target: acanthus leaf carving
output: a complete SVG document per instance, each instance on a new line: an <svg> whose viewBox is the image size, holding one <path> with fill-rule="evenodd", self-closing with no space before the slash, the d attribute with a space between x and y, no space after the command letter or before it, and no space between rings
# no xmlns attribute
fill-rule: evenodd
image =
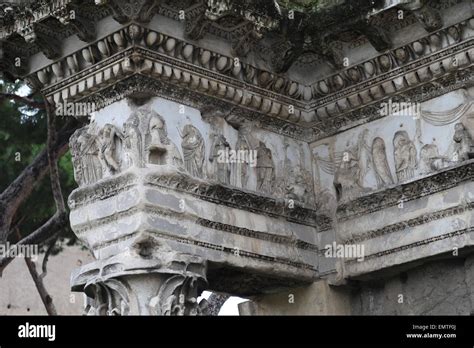
<svg viewBox="0 0 474 348"><path fill-rule="evenodd" d="M151 313L152 315L176 316L191 315L189 316L207 315L207 301L204 299L199 302L197 302L199 285L199 279L195 277L187 277L183 275L174 275L167 279L160 288L156 296L151 299L149 304Z"/></svg>

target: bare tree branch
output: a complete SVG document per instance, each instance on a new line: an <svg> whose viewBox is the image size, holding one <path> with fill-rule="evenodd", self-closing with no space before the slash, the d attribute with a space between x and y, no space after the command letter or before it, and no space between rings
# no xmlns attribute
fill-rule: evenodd
<svg viewBox="0 0 474 348"><path fill-rule="evenodd" d="M39 294L45 306L46 311L50 315L57 315L57 313L51 297L44 286L42 279L37 273L35 264L30 257L25 257L25 261L28 268L31 276L35 284ZM19 239L21 236L19 232L18 228L16 228L16 234Z"/></svg>
<svg viewBox="0 0 474 348"><path fill-rule="evenodd" d="M60 182L58 164L58 153L54 149L57 142L56 119L52 113L50 104L48 102L46 98L44 103L47 116L47 121L48 135L47 140L48 156L50 171L51 187L57 210L61 213L66 211L63 194L62 193Z"/></svg>
<svg viewBox="0 0 474 348"><path fill-rule="evenodd" d="M46 240L52 237L57 231L62 229L68 220L67 214L66 212L62 213L56 212L48 221L39 228L15 244L12 249L24 244L40 244ZM14 259L9 257L5 257L0 259L0 278L6 266Z"/></svg>
<svg viewBox="0 0 474 348"><path fill-rule="evenodd" d="M36 101L32 99L30 98L32 97L25 97L18 95L14 93L0 93L0 102L4 100L13 100L34 108L39 109L44 109L44 104L41 102Z"/></svg>
<svg viewBox="0 0 474 348"><path fill-rule="evenodd" d="M13 217L23 202L27 199L44 176L48 171L49 166L48 147L38 154L31 164L26 167L23 171L0 195L0 243L5 243L11 231L11 224ZM61 157L67 151L69 138L78 126L77 120L71 119L59 132L54 142L51 146L49 153L53 155L56 159Z"/></svg>
<svg viewBox="0 0 474 348"><path fill-rule="evenodd" d="M52 239L49 243L49 245L45 253L42 264L42 273L40 274L40 278L43 279L47 274L47 264L49 260L49 257L54 247L55 246L60 234L60 232L58 232Z"/></svg>
<svg viewBox="0 0 474 348"><path fill-rule="evenodd" d="M68 219L64 199L61 188L59 175L58 160L67 150L69 137L76 128L75 121L68 123L59 134L56 130L56 120L51 110L51 107L45 97L44 104L40 104L28 98L18 96L14 94L0 94L0 101L7 98L22 102L33 107L45 109L47 117L47 127L48 131L47 146L35 159L0 196L0 242L6 241L10 232L10 227L13 217L20 206L30 195L37 184L45 175L49 166L52 193L57 211L45 224L23 239L18 241L14 247L24 244L38 244L53 237L44 257L42 265L42 275L37 274L35 263L26 256L25 261L46 310L49 315L58 315L51 297L44 286L43 279L47 274L47 264L51 251L55 244L61 230ZM2 258L0 262L0 276L7 265L11 262L13 258ZM16 228L17 234L20 239L19 229Z"/></svg>
<svg viewBox="0 0 474 348"><path fill-rule="evenodd" d="M50 315L57 315L57 311L53 303L52 297L48 293L44 285L41 277L37 273L35 264L29 257L25 257L25 261L40 296L47 312Z"/></svg>

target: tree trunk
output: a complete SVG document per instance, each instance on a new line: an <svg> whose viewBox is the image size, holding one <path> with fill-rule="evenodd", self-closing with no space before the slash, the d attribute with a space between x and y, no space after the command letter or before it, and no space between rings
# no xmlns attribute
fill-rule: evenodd
<svg viewBox="0 0 474 348"><path fill-rule="evenodd" d="M26 167L23 171L0 195L0 243L5 243L11 231L11 223L14 216L20 206L29 196L49 170L48 152L46 147L37 156L31 164ZM55 157L59 158L67 151L69 138L77 127L78 123L74 120L70 120L59 132L52 147Z"/></svg>

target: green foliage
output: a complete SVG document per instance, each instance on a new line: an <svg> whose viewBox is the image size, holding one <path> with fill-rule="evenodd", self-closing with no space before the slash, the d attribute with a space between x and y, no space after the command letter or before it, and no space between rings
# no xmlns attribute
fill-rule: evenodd
<svg viewBox="0 0 474 348"><path fill-rule="evenodd" d="M0 191L4 190L34 159L46 146L47 136L46 116L44 111L32 109L11 101L2 101L0 105ZM55 212L55 206L50 185L50 177L47 175L38 186L24 204L20 208L12 224L18 224L22 237L26 236L47 221ZM60 179L65 199L75 187L71 158L70 154L68 153L59 160ZM26 90L25 86L18 83L11 84L0 81L0 92L12 93ZM75 239L69 226L64 226L65 230L63 235L70 241ZM58 120L58 129L61 125L61 120ZM15 240L16 236L10 237Z"/></svg>

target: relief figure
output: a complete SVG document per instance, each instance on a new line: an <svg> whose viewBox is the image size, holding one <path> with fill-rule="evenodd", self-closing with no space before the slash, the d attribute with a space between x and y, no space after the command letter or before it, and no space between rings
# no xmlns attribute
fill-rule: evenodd
<svg viewBox="0 0 474 348"><path fill-rule="evenodd" d="M219 134L220 135L215 134L211 137L213 138L209 160L214 165L214 171L217 181L224 184L230 184L230 180L231 168L229 161L225 160L227 159L226 153L230 150L230 146L226 139L223 135Z"/></svg>
<svg viewBox="0 0 474 348"><path fill-rule="evenodd" d="M454 142L454 153L457 158L454 160L460 162L474 158L474 143L472 138L469 132L466 128L463 123L456 123L454 127L455 131L453 138Z"/></svg>
<svg viewBox="0 0 474 348"><path fill-rule="evenodd" d="M91 131L91 126L89 125L77 130L71 138L72 148L72 154L74 159L75 167L77 163L78 171L74 174L79 185L86 184L91 184L96 182L101 179L103 175L102 170L102 166L99 157L100 143L97 135Z"/></svg>
<svg viewBox="0 0 474 348"><path fill-rule="evenodd" d="M439 170L445 167L449 164L448 158L439 154L438 147L434 144L426 144L421 148L420 153L420 171L424 174Z"/></svg>
<svg viewBox="0 0 474 348"><path fill-rule="evenodd" d="M372 146L372 161L374 165L375 169L376 179L378 188L393 184L394 182L387 158L385 144L383 139L379 137L375 137L373 141Z"/></svg>
<svg viewBox="0 0 474 348"><path fill-rule="evenodd" d="M99 133L99 135L102 141L101 151L100 152L101 156L100 157L109 173L112 175L118 172L120 169L119 161L117 160L116 145L116 140L119 139L123 140L123 136L119 130L114 126L110 124L106 124Z"/></svg>
<svg viewBox="0 0 474 348"><path fill-rule="evenodd" d="M133 114L124 124L123 128L124 130L124 148L125 154L129 167L134 166L139 167L143 167L142 154L142 138L141 133L139 129L139 120L137 115Z"/></svg>
<svg viewBox="0 0 474 348"><path fill-rule="evenodd" d="M205 156L205 147L204 140L200 133L198 129L192 125L188 124L189 125L184 126L182 133L180 131L180 135L182 139L181 145L184 159L184 166L186 170L190 175L201 178L203 177L203 167Z"/></svg>
<svg viewBox="0 0 474 348"><path fill-rule="evenodd" d="M400 182L413 178L414 172L418 165L417 158L417 151L414 143L410 140L407 131L401 130L395 133L393 140L394 154L396 173L399 183Z"/></svg>
<svg viewBox="0 0 474 348"><path fill-rule="evenodd" d="M256 166L257 172L257 190L266 193L271 194L273 189L273 183L275 179L275 168L271 151L264 143L260 141L257 150L257 162Z"/></svg>
<svg viewBox="0 0 474 348"><path fill-rule="evenodd" d="M334 180L334 185L336 193L337 200L346 199L344 200L349 200L356 197L363 189L360 184L360 169L358 157L353 153L356 152L352 149L344 152L342 160L340 164L335 173Z"/></svg>
<svg viewBox="0 0 474 348"><path fill-rule="evenodd" d="M234 181L235 186L243 188L247 188L250 171L249 167L250 163L249 157L251 148L247 139L245 135L239 132L239 134L236 146L236 150L240 161L236 161L235 165L234 176L235 176Z"/></svg>

